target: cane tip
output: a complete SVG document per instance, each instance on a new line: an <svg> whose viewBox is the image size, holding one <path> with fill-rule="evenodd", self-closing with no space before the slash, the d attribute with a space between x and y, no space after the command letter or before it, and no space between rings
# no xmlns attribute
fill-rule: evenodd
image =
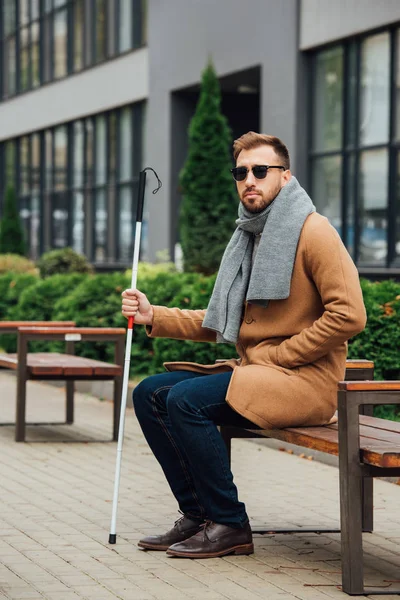
<svg viewBox="0 0 400 600"><path fill-rule="evenodd" d="M109 544L115 544L116 542L116 534L109 534Z"/></svg>

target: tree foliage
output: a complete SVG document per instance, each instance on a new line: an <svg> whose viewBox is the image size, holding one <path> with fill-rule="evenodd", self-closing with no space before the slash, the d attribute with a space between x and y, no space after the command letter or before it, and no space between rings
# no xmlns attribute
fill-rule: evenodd
<svg viewBox="0 0 400 600"><path fill-rule="evenodd" d="M237 202L235 187L230 172L232 165L230 150L232 141L231 132L226 119L221 112L221 95L219 83L213 66L210 62L202 74L201 91L197 107L189 128L189 147L187 159L180 175L180 183L183 194L180 217L180 234L185 271L209 274L215 273L218 269L223 252L233 232L237 215Z"/></svg>
<svg viewBox="0 0 400 600"><path fill-rule="evenodd" d="M8 186L6 190L5 199L2 218L0 222L0 254L16 254L24 256L27 254L27 249L24 232L20 217L18 211L17 200L14 188L12 186Z"/></svg>

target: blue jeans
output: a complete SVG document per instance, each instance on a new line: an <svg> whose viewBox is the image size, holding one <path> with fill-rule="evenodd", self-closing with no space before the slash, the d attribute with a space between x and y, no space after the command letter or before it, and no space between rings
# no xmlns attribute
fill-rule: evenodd
<svg viewBox="0 0 400 600"><path fill-rule="evenodd" d="M181 511L188 516L197 519L208 519L215 522L238 528L243 527L248 520L244 504L238 500L237 491L230 468L226 447L216 425L256 426L233 410L225 400L227 390L232 373L204 375L187 371L177 371L148 377L137 386L132 394L135 412L145 437L153 453L161 466Z"/></svg>

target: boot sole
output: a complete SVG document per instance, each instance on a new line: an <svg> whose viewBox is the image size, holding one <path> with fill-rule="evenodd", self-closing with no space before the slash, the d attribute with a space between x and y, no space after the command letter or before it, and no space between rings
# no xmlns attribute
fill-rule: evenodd
<svg viewBox="0 0 400 600"><path fill-rule="evenodd" d="M248 544L240 545L216 552L202 553L190 552L167 550L167 555L174 557L190 558L194 559L207 558L212 558L219 557L231 554L238 555L248 555L254 553L254 547L253 543Z"/></svg>
<svg viewBox="0 0 400 600"><path fill-rule="evenodd" d="M145 550L165 551L168 550L169 546L167 545L157 545L149 544L138 542L137 546Z"/></svg>

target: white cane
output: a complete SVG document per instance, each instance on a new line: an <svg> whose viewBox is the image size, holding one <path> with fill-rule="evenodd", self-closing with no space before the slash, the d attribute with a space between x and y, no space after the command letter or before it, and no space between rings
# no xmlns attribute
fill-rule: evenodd
<svg viewBox="0 0 400 600"><path fill-rule="evenodd" d="M132 337L134 324L134 317L128 317L128 323L124 365L122 395L121 400L118 439L113 500L111 526L109 538L109 544L116 544L116 524L120 477L121 471L122 452L126 409L128 387L130 367ZM139 181L137 213L133 261L132 270L131 288L136 290L141 236L142 222L146 177L146 171L151 170L155 175L158 181L158 187L153 192L154 195L160 189L162 184L156 172L150 166L140 172Z"/></svg>

